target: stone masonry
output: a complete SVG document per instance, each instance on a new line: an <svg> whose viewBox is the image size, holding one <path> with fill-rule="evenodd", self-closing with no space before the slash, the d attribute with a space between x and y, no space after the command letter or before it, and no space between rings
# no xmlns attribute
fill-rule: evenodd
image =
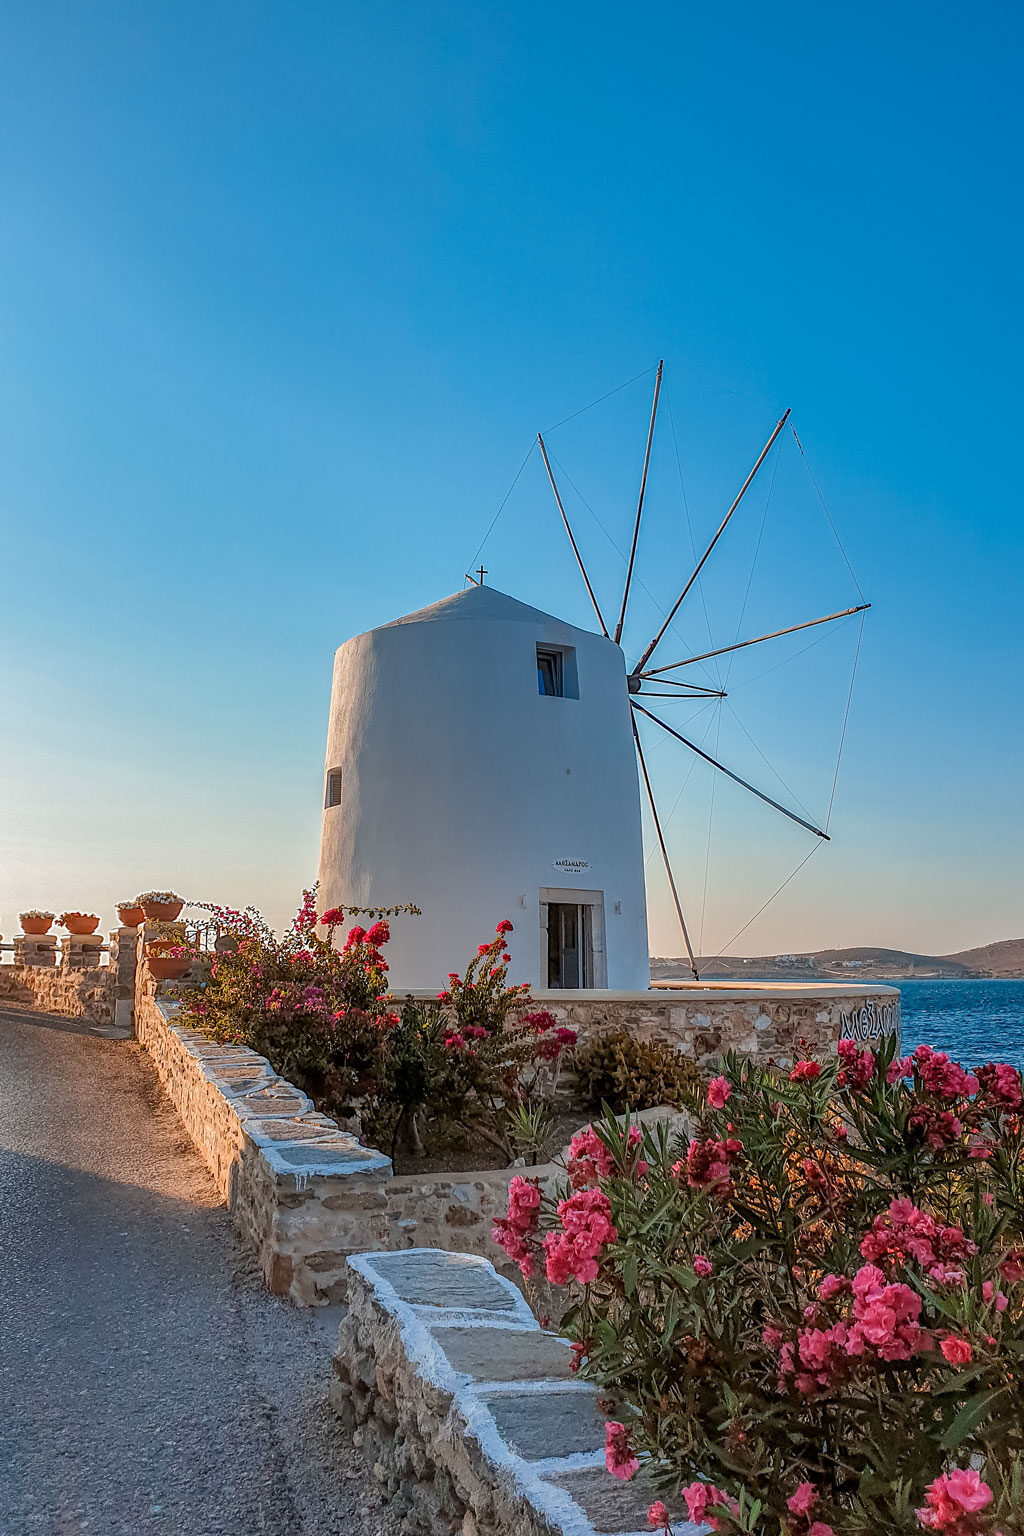
<svg viewBox="0 0 1024 1536"><path fill-rule="evenodd" d="M20 935L14 939L15 964L0 966L0 1002L68 1017L83 1018L94 1024L108 1025L114 1023L118 998L126 999L130 1011L135 961L135 931L121 929L110 934L107 944L111 963L100 965L100 951L105 942L100 934L62 937L59 957L56 947L57 935L30 936Z"/></svg>
<svg viewBox="0 0 1024 1536"><path fill-rule="evenodd" d="M347 1256L365 1250L439 1249L480 1256L511 1274L509 1263L491 1237L494 1218L506 1212L509 1180L523 1170L549 1190L566 1174L561 1161L535 1167L393 1177L390 1158L341 1131L296 1088L276 1075L268 1062L245 1047L218 1045L174 1022L176 1006L162 999L143 960L139 963L135 1013L136 1034L152 1053L165 1087L211 1170L243 1236L258 1257L270 1290L303 1305L330 1304L343 1298L348 1281ZM820 989L794 989L812 995L791 998L784 989L745 989L740 997L701 987L691 997L653 993L604 997L548 994L537 1000L584 1035L623 1025L638 1035L672 1039L680 1051L707 1066L728 1048L784 1063L805 1050L822 1053L836 1049L845 1008L892 1020L891 995L899 996L888 988L836 987L824 998Z"/></svg>
<svg viewBox="0 0 1024 1536"><path fill-rule="evenodd" d="M405 1517L405 1530L429 1536L635 1536L648 1531L647 1509L658 1494L641 1471L629 1484L611 1478L604 1466L604 1421L595 1388L572 1376L568 1343L539 1327L519 1291L479 1257L420 1248L403 1253L369 1253L350 1258L349 1310L340 1328L329 1401L359 1447L369 1470ZM696 1536L701 1529L672 1510L675 1536Z"/></svg>
<svg viewBox="0 0 1024 1536"><path fill-rule="evenodd" d="M315 1109L307 1096L275 1074L267 1061L249 1048L217 1044L174 1022L177 1005L161 999L142 968L143 980L136 999L136 1034L151 1053L164 1087L208 1166L245 1242L258 1257L269 1291L303 1305L331 1304L345 1297L348 1255L369 1245L387 1245L387 1204L383 1185L392 1170L389 1158L364 1146Z"/></svg>

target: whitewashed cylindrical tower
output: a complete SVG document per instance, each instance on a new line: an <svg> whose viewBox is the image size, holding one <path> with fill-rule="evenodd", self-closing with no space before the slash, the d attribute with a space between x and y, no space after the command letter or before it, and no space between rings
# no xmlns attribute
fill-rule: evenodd
<svg viewBox="0 0 1024 1536"><path fill-rule="evenodd" d="M442 986L451 970L461 970L504 917L513 921L511 978L539 988L647 989L649 969L639 791L623 653L611 640L577 628L485 586L473 586L436 604L344 643L336 652L328 736L320 865L320 911L339 904L389 906L412 901L423 914L394 921L389 956L394 989Z"/></svg>

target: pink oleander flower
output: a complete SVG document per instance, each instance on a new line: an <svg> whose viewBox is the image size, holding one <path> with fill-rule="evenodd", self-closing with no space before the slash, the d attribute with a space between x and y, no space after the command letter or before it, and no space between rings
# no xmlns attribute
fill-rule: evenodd
<svg viewBox="0 0 1024 1536"><path fill-rule="evenodd" d="M864 1258L873 1261L886 1260L899 1264L920 1266L931 1279L944 1279L950 1266L977 1254L977 1245L966 1236L960 1227L940 1225L931 1215L918 1207L907 1197L892 1200L888 1212L876 1217L870 1230L861 1241L860 1252Z"/></svg>
<svg viewBox="0 0 1024 1536"><path fill-rule="evenodd" d="M791 1082L813 1081L821 1075L821 1065L813 1060L801 1060L796 1063L789 1075Z"/></svg>
<svg viewBox="0 0 1024 1536"><path fill-rule="evenodd" d="M887 1283L882 1272L875 1265L865 1264L855 1275L852 1283L854 1321L845 1347L848 1354L856 1356L869 1351L886 1361L908 1360L929 1346L930 1336L917 1325L923 1304L921 1297L905 1283Z"/></svg>
<svg viewBox="0 0 1024 1536"><path fill-rule="evenodd" d="M628 1433L622 1423L610 1421L605 1424L605 1464L611 1475L621 1480L630 1480L639 1467L639 1460L632 1453Z"/></svg>
<svg viewBox="0 0 1024 1536"><path fill-rule="evenodd" d="M956 1366L962 1366L970 1363L973 1353L971 1343L966 1339L958 1336L950 1335L942 1340L940 1344L941 1352L949 1364Z"/></svg>
<svg viewBox="0 0 1024 1536"><path fill-rule="evenodd" d="M708 1102L714 1109L723 1109L732 1092L731 1086L727 1079L718 1075L709 1082L707 1092Z"/></svg>
<svg viewBox="0 0 1024 1536"><path fill-rule="evenodd" d="M661 1501L655 1501L648 1509L648 1522L652 1528L668 1530L670 1524L669 1513L665 1504Z"/></svg>
<svg viewBox="0 0 1024 1536"><path fill-rule="evenodd" d="M994 1283L990 1280L982 1283L982 1296L984 1301L990 1305L994 1302L997 1312L1002 1313L1008 1308L1008 1299L1002 1291L997 1292Z"/></svg>
<svg viewBox="0 0 1024 1536"><path fill-rule="evenodd" d="M591 1126L586 1126L571 1139L568 1150L567 1169L573 1188L580 1188L595 1184L599 1178L610 1177L615 1167L613 1156ZM630 1126L627 1139L627 1151L631 1154L641 1145L643 1138L640 1126ZM642 1159L633 1164L632 1172L640 1176L647 1171L647 1164Z"/></svg>
<svg viewBox="0 0 1024 1536"><path fill-rule="evenodd" d="M585 1284L597 1278L598 1271L597 1260L607 1245L617 1240L618 1232L610 1220L611 1206L607 1196L600 1189L586 1188L559 1202L556 1211L562 1223L562 1231L548 1233L543 1240L546 1275L552 1284L565 1285L571 1278Z"/></svg>
<svg viewBox="0 0 1024 1536"><path fill-rule="evenodd" d="M519 1267L525 1278L530 1279L535 1269L535 1253L541 1198L539 1184L517 1175L510 1180L508 1209L505 1217L496 1219L492 1231L493 1239Z"/></svg>
<svg viewBox="0 0 1024 1536"><path fill-rule="evenodd" d="M705 1256L699 1254L694 1256L693 1262L692 1266L695 1274L700 1278L705 1279L711 1276L713 1272L713 1263Z"/></svg>
<svg viewBox="0 0 1024 1536"><path fill-rule="evenodd" d="M925 1491L925 1507L918 1508L915 1512L920 1523L928 1529L954 1531L961 1525L964 1516L978 1513L992 1501L992 1491L975 1469L957 1469L936 1478Z"/></svg>
<svg viewBox="0 0 1024 1536"><path fill-rule="evenodd" d="M858 1089L864 1088L874 1075L874 1057L870 1050L859 1051L855 1042L850 1040L840 1040L836 1049L841 1063L841 1068L836 1077L837 1086Z"/></svg>
<svg viewBox="0 0 1024 1536"><path fill-rule="evenodd" d="M990 1063L977 1069L977 1080L988 1097L1000 1106L1010 1109L1020 1109L1024 1103L1024 1094L1021 1073L1008 1063Z"/></svg>
<svg viewBox="0 0 1024 1536"><path fill-rule="evenodd" d="M677 1163L673 1171L685 1172L687 1185L691 1188L706 1190L723 1198L729 1191L731 1174L730 1165L732 1160L742 1149L742 1143L731 1139L726 1141L709 1138L702 1141L694 1141L689 1145L684 1169Z"/></svg>
<svg viewBox="0 0 1024 1536"><path fill-rule="evenodd" d="M904 1079L912 1077L913 1071L913 1058L908 1056L904 1058L894 1058L887 1069L886 1074L886 1083L892 1086Z"/></svg>
<svg viewBox="0 0 1024 1536"><path fill-rule="evenodd" d="M713 1515L708 1514L708 1510L717 1506L725 1507L732 1513L738 1513L738 1502L712 1484L700 1481L696 1481L681 1490L681 1496L686 1502L690 1520L695 1524L708 1526L714 1532L720 1528L720 1520Z"/></svg>
<svg viewBox="0 0 1024 1536"><path fill-rule="evenodd" d="M956 1063L951 1061L946 1053L935 1051L926 1045L921 1045L913 1052L913 1060L923 1088L941 1098L972 1097L979 1090L979 1078L965 1071Z"/></svg>
<svg viewBox="0 0 1024 1536"><path fill-rule="evenodd" d="M836 1536L831 1525L825 1522L815 1521L809 1526L807 1536Z"/></svg>
<svg viewBox="0 0 1024 1536"><path fill-rule="evenodd" d="M804 1481L799 1484L795 1492L787 1499L787 1507L792 1514L805 1515L809 1513L818 1501L818 1493L812 1482Z"/></svg>
<svg viewBox="0 0 1024 1536"><path fill-rule="evenodd" d="M1024 1280L1024 1249L1014 1249L1003 1259L999 1267L1000 1274L1005 1281L1012 1284L1018 1283Z"/></svg>

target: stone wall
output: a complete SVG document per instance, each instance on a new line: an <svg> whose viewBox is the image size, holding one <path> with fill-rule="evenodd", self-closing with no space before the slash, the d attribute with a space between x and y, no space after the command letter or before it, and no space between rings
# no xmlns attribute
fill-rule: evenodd
<svg viewBox="0 0 1024 1536"><path fill-rule="evenodd" d="M662 1039L702 1066L710 1066L729 1049L752 1059L788 1064L802 1055L824 1056L835 1052L840 1038L876 1041L882 1036L899 1032L899 989L882 985L785 983L741 986L731 983L656 983L646 992L595 993L562 991L534 992L534 1004L551 1012L560 1024L573 1028L581 1039L622 1028L640 1039ZM434 995L416 992L417 999Z"/></svg>
<svg viewBox="0 0 1024 1536"><path fill-rule="evenodd" d="M139 964L135 1031L154 1056L160 1075L189 1132L207 1162L247 1244L258 1257L270 1289L301 1304L327 1304L343 1298L348 1276L347 1255L367 1249L398 1251L426 1248L466 1253L485 1258L510 1275L511 1267L491 1236L494 1217L506 1214L509 1179L523 1172L549 1189L565 1176L561 1161L536 1167L392 1177L390 1158L343 1132L291 1084L277 1076L266 1060L246 1048L219 1046L174 1022L175 1005L162 1001L143 961ZM891 1010L892 988L836 987L825 997L821 988L688 990L688 994L544 995L537 1000L585 1037L613 1027L673 1041L680 1051L707 1066L728 1048L784 1062L807 1052L825 1054L836 1048L844 1011Z"/></svg>
<svg viewBox="0 0 1024 1536"><path fill-rule="evenodd" d="M565 1177L564 1165L550 1163L530 1168L519 1167L454 1174L440 1173L393 1177L386 1186L389 1233L388 1248L396 1249L428 1247L483 1255L502 1267L506 1265L505 1255L490 1238L494 1218L507 1213L509 1181L517 1174L539 1179L546 1189Z"/></svg>
<svg viewBox="0 0 1024 1536"><path fill-rule="evenodd" d="M111 933L109 940L110 964L99 965L102 936L96 935L64 938L58 955L55 935L45 935L41 939L20 937L15 940L15 964L0 966L0 1001L19 1007L106 1025L114 1023L118 998L126 998L130 1010L134 973L134 931L128 930ZM128 943L122 942L122 933L128 933Z"/></svg>
<svg viewBox="0 0 1024 1536"><path fill-rule="evenodd" d="M613 1479L604 1468L604 1420L595 1389L572 1376L568 1344L540 1328L519 1292L483 1259L419 1248L403 1254L366 1253L350 1259L349 1307L340 1328L329 1399L386 1495L405 1515L404 1530L431 1536L620 1536L649 1531L647 1509L658 1494L641 1472L628 1484ZM675 1536L698 1536L699 1529L672 1509Z"/></svg>
<svg viewBox="0 0 1024 1536"><path fill-rule="evenodd" d="M218 1045L174 1021L176 1005L161 998L143 965L135 1008L136 1034L151 1054L166 1090L208 1166L246 1244L258 1258L269 1290L302 1305L329 1304L343 1299L348 1281L347 1256L368 1246L388 1246L388 1222L385 1183L391 1172L390 1159L361 1145L326 1116L315 1111L309 1098L276 1074L265 1059L246 1047Z"/></svg>

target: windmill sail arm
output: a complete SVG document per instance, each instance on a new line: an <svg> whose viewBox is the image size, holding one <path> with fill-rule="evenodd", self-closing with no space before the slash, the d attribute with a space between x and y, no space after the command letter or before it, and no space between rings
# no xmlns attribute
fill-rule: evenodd
<svg viewBox="0 0 1024 1536"><path fill-rule="evenodd" d="M549 460L542 434L538 433L538 440L544 464L560 515L568 536L588 593L598 619L602 633L605 637L609 638L608 630L565 511Z"/></svg>
<svg viewBox="0 0 1024 1536"><path fill-rule="evenodd" d="M829 834L809 822L775 800L735 773L672 727L638 703L634 697L631 701L633 709L640 712L690 749L698 756L729 778L784 815L824 841L830 841Z"/></svg>
<svg viewBox="0 0 1024 1536"><path fill-rule="evenodd" d="M655 678L669 671L727 654L741 649L826 623L838 620L869 609L872 605L866 602L856 606L755 637L659 667L649 669L637 675L646 678Z"/></svg>
<svg viewBox="0 0 1024 1536"><path fill-rule="evenodd" d="M620 642L626 615L627 604L634 566L646 488L663 373L664 361L660 360L658 366L656 376L652 409L644 459L637 507L620 611L613 636L615 643Z"/></svg>
<svg viewBox="0 0 1024 1536"><path fill-rule="evenodd" d="M634 670L639 673L646 665L664 636L681 605L738 507L790 416L791 412L788 408L780 419L724 518L658 632L647 647Z"/></svg>
<svg viewBox="0 0 1024 1536"><path fill-rule="evenodd" d="M677 888L645 760L635 715L632 718L633 734L641 773L677 917L685 945L692 974L695 980L700 979Z"/></svg>

